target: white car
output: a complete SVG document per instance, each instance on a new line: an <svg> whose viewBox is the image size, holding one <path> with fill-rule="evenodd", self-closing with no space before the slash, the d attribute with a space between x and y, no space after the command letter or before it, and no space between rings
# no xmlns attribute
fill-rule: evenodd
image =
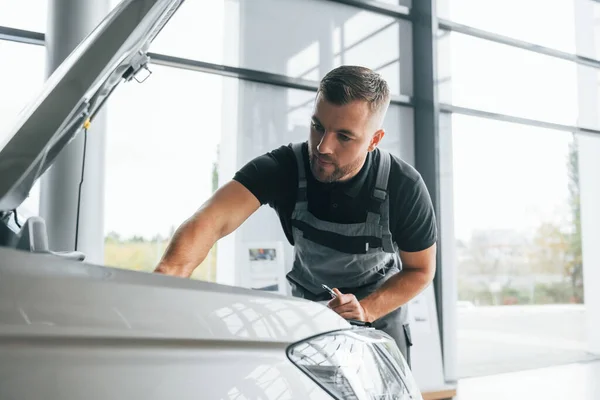
<svg viewBox="0 0 600 400"><path fill-rule="evenodd" d="M422 399L414 379L394 341L386 333L364 326L352 325L322 304L269 293L161 275L115 269L86 263L81 253L57 253L48 249L45 222L37 216L17 224L16 212L33 185L69 141L83 130L119 83L130 79L148 63L148 45L181 4L181 0L125 0L113 10L48 79L40 94L23 114L0 148L0 399L211 399Z"/></svg>

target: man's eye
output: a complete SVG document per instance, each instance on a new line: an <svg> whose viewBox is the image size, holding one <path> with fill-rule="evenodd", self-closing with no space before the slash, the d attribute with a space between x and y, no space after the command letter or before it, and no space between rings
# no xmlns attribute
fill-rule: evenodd
<svg viewBox="0 0 600 400"><path fill-rule="evenodd" d="M313 123L312 124L313 128L318 131L321 132L323 131L323 127L317 124Z"/></svg>
<svg viewBox="0 0 600 400"><path fill-rule="evenodd" d="M344 141L348 141L351 140L348 136L341 134L339 136L340 140Z"/></svg>

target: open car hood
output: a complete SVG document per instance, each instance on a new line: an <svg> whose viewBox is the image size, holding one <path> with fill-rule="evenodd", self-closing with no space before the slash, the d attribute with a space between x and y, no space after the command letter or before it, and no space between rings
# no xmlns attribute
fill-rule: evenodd
<svg viewBox="0 0 600 400"><path fill-rule="evenodd" d="M93 122L94 117L119 83L133 79L140 71L144 70L149 59L146 53L150 44L184 0L122 0L71 53L47 80L39 94L19 116L15 125L0 141L0 213L15 209L26 199L34 183L51 165L64 147L80 132Z"/></svg>

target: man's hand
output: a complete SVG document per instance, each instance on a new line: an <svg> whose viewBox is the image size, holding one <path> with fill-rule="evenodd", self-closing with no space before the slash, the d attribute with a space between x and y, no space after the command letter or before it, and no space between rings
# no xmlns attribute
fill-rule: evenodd
<svg viewBox="0 0 600 400"><path fill-rule="evenodd" d="M174 235L154 272L163 274L189 278L197 266L201 264L214 244L220 239L239 227L246 219L260 207L260 202L247 188L240 183L232 180L221 187L206 201L198 211L178 228Z"/></svg>
<svg viewBox="0 0 600 400"><path fill-rule="evenodd" d="M344 318L357 320L365 322L373 322L369 320L367 311L353 294L343 294L336 288L331 289L336 293L337 297L328 302L328 306L334 311Z"/></svg>
<svg viewBox="0 0 600 400"><path fill-rule="evenodd" d="M372 322L386 315L407 303L416 296L432 282L436 269L436 243L424 250L416 252L406 252L400 251L400 257L402 261L402 271L392 276L380 287L377 290L361 300L361 304L364 309L368 310L368 316Z"/></svg>

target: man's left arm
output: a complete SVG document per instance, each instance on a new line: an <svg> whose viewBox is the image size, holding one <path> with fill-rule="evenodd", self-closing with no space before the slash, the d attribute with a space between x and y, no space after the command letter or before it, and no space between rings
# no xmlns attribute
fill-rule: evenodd
<svg viewBox="0 0 600 400"><path fill-rule="evenodd" d="M424 250L415 252L408 252L400 251L400 256L403 266L402 271L389 279L376 291L359 302L365 313L366 321L372 322L405 304L415 297L431 283L435 274L436 266L436 244Z"/></svg>
<svg viewBox="0 0 600 400"><path fill-rule="evenodd" d="M333 288L338 297L329 303L330 307L344 318L372 322L402 306L415 297L431 283L435 274L436 266L436 243L424 250L415 252L409 252L399 251L403 266L402 271L388 279L379 289L359 302L353 294L344 294Z"/></svg>
<svg viewBox="0 0 600 400"><path fill-rule="evenodd" d="M400 246L399 254L402 264L402 271L388 279L378 290L359 301L351 294L342 294L336 289L337 298L330 301L329 306L340 315L347 319L354 319L371 322L391 312L407 303L427 287L432 281L436 271L437 231L435 214L429 193L422 179L418 179L411 188L403 188L403 200L394 202L397 222L394 232L394 240Z"/></svg>

